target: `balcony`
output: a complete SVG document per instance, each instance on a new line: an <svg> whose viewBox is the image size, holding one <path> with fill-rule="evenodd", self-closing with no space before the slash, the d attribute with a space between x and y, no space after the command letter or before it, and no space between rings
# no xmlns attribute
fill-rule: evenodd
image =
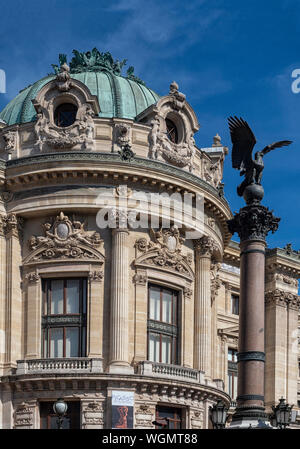
<svg viewBox="0 0 300 449"><path fill-rule="evenodd" d="M21 360L17 361L17 366L16 375L45 374L57 374L88 373L103 373L102 363L102 359L84 358L55 358L53 359L41 359Z"/></svg>
<svg viewBox="0 0 300 449"><path fill-rule="evenodd" d="M138 374L151 377L164 378L171 380L176 380L197 383L203 384L217 388L224 391L224 384L222 380L216 379L212 381L205 379L204 373L205 372L183 366L159 363L148 361L141 361L138 366Z"/></svg>

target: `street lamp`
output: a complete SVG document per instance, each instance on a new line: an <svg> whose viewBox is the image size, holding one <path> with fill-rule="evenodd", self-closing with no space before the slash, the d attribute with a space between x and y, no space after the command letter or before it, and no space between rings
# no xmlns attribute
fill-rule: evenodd
<svg viewBox="0 0 300 449"><path fill-rule="evenodd" d="M64 402L63 398L59 398L54 404L53 406L53 410L56 415L57 415L57 419L58 429L62 429L63 418L67 411L68 407L66 402Z"/></svg>
<svg viewBox="0 0 300 449"><path fill-rule="evenodd" d="M275 407L276 406L272 406L272 409L274 413L273 418L273 422L275 426L280 428L281 429L285 429L290 424L291 420L291 411L293 407L293 405L288 405L285 400L282 396L279 400L279 404Z"/></svg>
<svg viewBox="0 0 300 449"><path fill-rule="evenodd" d="M224 429L226 424L228 409L220 399L213 407L210 407L210 417L214 428L217 429Z"/></svg>

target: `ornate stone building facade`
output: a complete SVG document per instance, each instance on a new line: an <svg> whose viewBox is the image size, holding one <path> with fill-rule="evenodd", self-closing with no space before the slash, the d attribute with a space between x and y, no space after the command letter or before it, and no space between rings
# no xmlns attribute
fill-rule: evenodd
<svg viewBox="0 0 300 449"><path fill-rule="evenodd" d="M55 72L23 90L0 114L0 376L0 428L48 428L56 425L51 406L61 396L69 405L65 426L85 428L111 428L113 392L130 392L133 396L133 428L154 428L153 420L169 417L170 426L176 428L210 428L209 407L220 399L233 406L236 394L239 280L239 246L232 241L226 222L233 216L223 193L223 162L228 151L217 134L210 148L197 148L193 137L199 128L195 113L175 82L171 82L169 94L161 97L145 86L130 66L125 77L120 75L124 62L114 61L109 53L94 51L85 53L76 52L68 65L64 55L60 55L60 66L53 66ZM266 381L265 401L268 409L282 396L298 407L298 279L300 272L300 255L288 245L283 249L268 249L266 261ZM204 212L195 220L200 209Z"/></svg>

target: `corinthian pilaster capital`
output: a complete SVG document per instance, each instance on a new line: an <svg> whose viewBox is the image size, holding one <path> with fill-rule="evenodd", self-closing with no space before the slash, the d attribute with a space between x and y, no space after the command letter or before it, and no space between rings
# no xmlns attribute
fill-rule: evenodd
<svg viewBox="0 0 300 449"><path fill-rule="evenodd" d="M216 245L214 241L211 237L207 236L203 236L202 238L198 239L194 239L193 241L195 252L199 255L205 257L211 257L213 253L216 249Z"/></svg>
<svg viewBox="0 0 300 449"><path fill-rule="evenodd" d="M266 306L267 305L273 305L280 306L285 308L289 308L293 310L299 310L300 304L300 298L299 296L283 290L278 289L274 289L276 290L266 292L265 297Z"/></svg>

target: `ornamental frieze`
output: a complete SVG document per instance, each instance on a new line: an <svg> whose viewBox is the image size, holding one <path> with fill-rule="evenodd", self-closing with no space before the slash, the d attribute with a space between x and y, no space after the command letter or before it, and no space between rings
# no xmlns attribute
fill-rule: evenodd
<svg viewBox="0 0 300 449"><path fill-rule="evenodd" d="M289 308L293 310L299 310L300 306L300 298L299 296L282 290L276 289L273 291L269 291L265 293L265 302L267 306L271 305L275 305L280 306L285 308Z"/></svg>
<svg viewBox="0 0 300 449"><path fill-rule="evenodd" d="M75 260L89 259L104 262L104 256L100 253L99 248L102 243L99 233L85 231L84 224L76 220L71 220L61 212L56 218L50 222L46 222L43 226L44 232L44 236L32 236L29 240L28 245L31 252L29 256L24 260L24 264L31 262L38 262L50 260L64 260L68 259Z"/></svg>
<svg viewBox="0 0 300 449"><path fill-rule="evenodd" d="M183 275L193 280L194 275L191 268L192 260L192 254L190 253L186 255L182 253L182 245L185 240L181 235L177 226L173 226L169 229L161 229L157 231L150 229L151 241L145 238L137 239L135 246L138 252L144 253L142 255L137 257L135 261L136 266L145 264L174 271Z"/></svg>

